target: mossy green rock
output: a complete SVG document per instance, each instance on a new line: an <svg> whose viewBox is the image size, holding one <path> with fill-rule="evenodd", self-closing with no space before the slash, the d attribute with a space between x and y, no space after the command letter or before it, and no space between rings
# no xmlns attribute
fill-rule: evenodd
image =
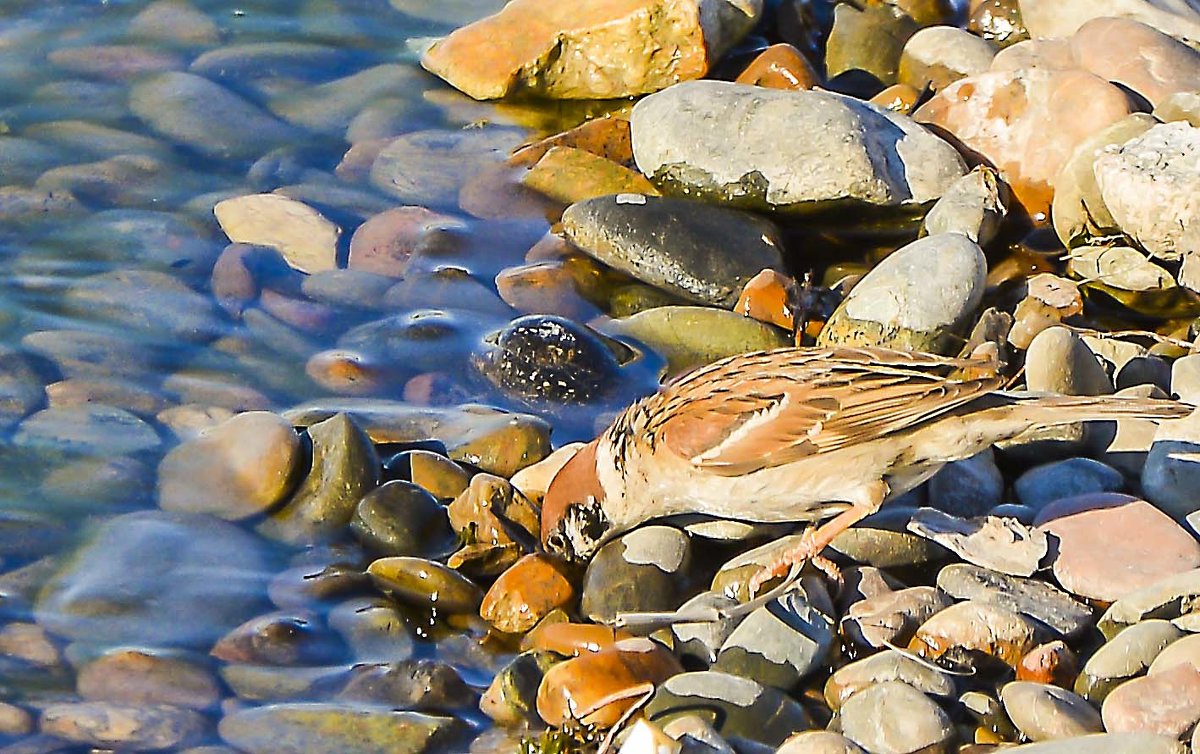
<svg viewBox="0 0 1200 754"><path fill-rule="evenodd" d="M258 526L259 531L268 537L294 544L312 543L337 537L351 520L355 507L363 496L379 484L380 462L368 435L343 412L310 426L307 431L312 442L312 464L308 475L287 503Z"/></svg>

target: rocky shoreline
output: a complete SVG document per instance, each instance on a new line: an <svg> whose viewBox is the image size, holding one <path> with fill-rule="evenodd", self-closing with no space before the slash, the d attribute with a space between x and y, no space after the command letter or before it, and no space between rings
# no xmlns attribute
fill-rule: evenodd
<svg viewBox="0 0 1200 754"><path fill-rule="evenodd" d="M748 580L801 529L687 517L645 525L607 544L585 565L562 563L539 546L541 501L554 474L625 405L689 370L733 354L793 346L869 346L957 355L994 343L1012 387L1049 394L1200 398L1200 10L1170 0L973 0L967 8L936 0L584 0L577 3L320 0L280 22L285 38L265 42L217 0L142 1L103 32L19 0L0 22L0 229L8 277L0 291L0 489L16 502L2 513L0 754L110 750L237 754L573 754L824 754L1200 752L1200 415L1161 424L1135 418L1039 431L955 464L839 537L828 550L841 580L810 568L792 589L738 619L715 610L748 599ZM665 625L635 616L680 609L694 618Z"/></svg>

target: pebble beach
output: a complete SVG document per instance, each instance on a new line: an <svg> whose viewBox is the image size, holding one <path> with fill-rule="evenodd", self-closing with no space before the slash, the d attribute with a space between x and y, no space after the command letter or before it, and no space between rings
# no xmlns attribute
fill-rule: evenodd
<svg viewBox="0 0 1200 754"><path fill-rule="evenodd" d="M5 0L0 18L0 754L159 752L214 754L1200 754L1200 412L1178 420L1120 419L1033 430L941 470L838 537L787 591L734 618L721 611L749 600L752 576L802 537L806 526L674 515L625 532L579 564L542 547L542 501L555 474L629 404L725 356L784 348L881 348L957 357L994 352L1006 388L1057 396L1126 396L1200 405L1200 7L1195 0L364 0Z"/></svg>

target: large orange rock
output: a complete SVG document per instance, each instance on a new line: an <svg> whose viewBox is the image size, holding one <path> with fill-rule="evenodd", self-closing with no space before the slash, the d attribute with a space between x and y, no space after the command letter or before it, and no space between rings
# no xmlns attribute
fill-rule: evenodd
<svg viewBox="0 0 1200 754"><path fill-rule="evenodd" d="M1016 197L1035 220L1046 220L1053 195L1053 179L1074 150L1090 135L1134 111L1133 104L1121 88L1083 70L1014 69L995 70L961 79L945 88L913 113L916 120L948 132L968 149L982 156L1000 172Z"/></svg>
<svg viewBox="0 0 1200 754"><path fill-rule="evenodd" d="M554 666L545 675L539 688L536 705L538 713L548 725L558 726L577 721L585 725L591 724L604 728L611 727L646 693L645 685L660 683L683 671L676 658L661 645L641 637L624 640L598 652L583 654Z"/></svg>
<svg viewBox="0 0 1200 754"><path fill-rule="evenodd" d="M421 59L424 67L475 99L495 99L519 93L558 99L609 99L653 92L678 82L702 77L720 55L754 26L762 12L762 0L585 0L581 2L546 2L542 0L512 0L499 13L461 28L431 47Z"/></svg>

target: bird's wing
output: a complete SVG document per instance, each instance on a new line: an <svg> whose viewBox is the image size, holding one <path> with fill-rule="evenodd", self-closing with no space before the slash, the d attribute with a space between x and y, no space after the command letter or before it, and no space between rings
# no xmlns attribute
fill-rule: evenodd
<svg viewBox="0 0 1200 754"><path fill-rule="evenodd" d="M730 358L693 373L658 395L648 429L655 442L665 443L671 450L704 470L724 475L738 475L791 462L909 429L958 407L999 387L1003 380L993 374L961 380L947 380L945 374L955 367L980 367L979 361L873 349L788 349Z"/></svg>

